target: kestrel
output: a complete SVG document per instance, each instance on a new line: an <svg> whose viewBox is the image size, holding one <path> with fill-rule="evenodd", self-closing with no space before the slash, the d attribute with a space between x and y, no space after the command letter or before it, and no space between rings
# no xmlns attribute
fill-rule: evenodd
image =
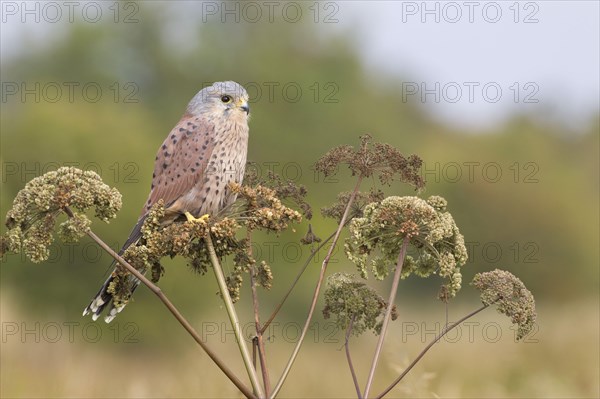
<svg viewBox="0 0 600 399"><path fill-rule="evenodd" d="M137 243L141 237L141 228L152 206L162 199L165 205L165 216L161 224L166 225L183 216L189 217L214 216L235 201L236 195L229 190L229 182L241 183L243 179L247 155L249 107L247 91L240 85L232 81L216 83L199 91L188 104L185 114L171 131L159 149L156 157L150 193L135 227L120 252L121 255L128 247ZM107 290L115 275L114 271L83 312L84 316L91 312L93 320L97 319L105 307L110 306L104 321L110 322L125 306L115 306L112 301L112 296ZM140 284L137 280L131 292Z"/></svg>

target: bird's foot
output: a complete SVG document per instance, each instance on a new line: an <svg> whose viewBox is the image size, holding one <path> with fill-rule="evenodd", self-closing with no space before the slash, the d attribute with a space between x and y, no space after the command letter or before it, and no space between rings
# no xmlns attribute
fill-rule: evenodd
<svg viewBox="0 0 600 399"><path fill-rule="evenodd" d="M198 218L196 218L188 212L185 212L184 215L185 215L187 220L193 222L199 222L208 223L209 215L207 214L205 214L201 216Z"/></svg>

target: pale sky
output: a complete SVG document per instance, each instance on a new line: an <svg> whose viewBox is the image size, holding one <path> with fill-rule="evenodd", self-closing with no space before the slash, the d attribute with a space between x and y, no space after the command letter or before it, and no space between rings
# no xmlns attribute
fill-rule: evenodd
<svg viewBox="0 0 600 399"><path fill-rule="evenodd" d="M355 15L354 20L360 27L362 54L372 68L410 76L404 95L421 98L437 117L461 125L491 125L513 112L530 111L572 119L585 118L599 109L600 66L599 62L600 44L600 10L598 1L478 2L370 2L367 8L363 2L344 2L340 7ZM422 99L423 90L432 90ZM495 95L500 88L502 95Z"/></svg>

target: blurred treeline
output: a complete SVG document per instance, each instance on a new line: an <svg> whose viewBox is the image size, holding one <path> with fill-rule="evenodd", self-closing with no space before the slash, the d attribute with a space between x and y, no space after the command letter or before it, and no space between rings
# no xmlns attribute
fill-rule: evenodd
<svg viewBox="0 0 600 399"><path fill-rule="evenodd" d="M98 221L92 228L115 248L124 241L136 220L149 189L155 151L182 113L189 99L206 83L233 79L247 86L253 98L249 157L264 174L269 168L308 187L315 212L312 227L322 237L329 235L336 224L321 217L319 208L332 202L338 192L350 189L354 181L346 170L330 180L315 175L310 166L332 146L358 143L358 136L369 132L375 140L390 143L407 154L416 153L426 162L427 189L419 195L442 195L448 199L449 207L472 250L471 260L464 270L465 296L471 299L467 284L474 273L499 267L510 270L522 278L538 300L561 301L598 295L598 147L598 115L594 115L585 131L574 132L530 115L519 115L490 131L459 131L435 122L424 110L424 104L403 101L400 78L375 76L363 67L355 46L359 38L343 28L325 35L312 23L183 23L167 9L158 5L141 7L135 24L69 24L57 39L42 45L32 42L19 58L2 64L2 82L25 83L29 90L39 84L42 91L39 103L33 95L10 95L2 102L1 141L2 185L0 211L4 216L18 190L33 177L64 164L99 170L106 183L117 187L125 198L120 216L108 226ZM6 256L1 265L1 285L36 314L61 309L71 317L83 308L102 282L110 260L86 239L76 246L56 245L51 262L35 265L17 255ZM278 299L310 250L296 244L306 230L307 222L281 237L263 236L257 250L272 264L275 276L274 295ZM166 261L167 271L161 285L184 310L203 306L218 306L213 276L195 278L179 260ZM304 311L317 274L317 262L312 264L289 308ZM427 291L433 299L438 285L411 279L403 284L403 292ZM150 315L158 304L145 292L137 292L136 313ZM413 195L412 188L397 183L383 188L388 195ZM352 268L339 250L330 271ZM51 102L56 84L63 90L57 102ZM380 187L377 181L367 181L362 188ZM101 98L94 103L95 87L101 87ZM69 97L69 84L73 89L73 102ZM303 93L295 100L298 86Z"/></svg>

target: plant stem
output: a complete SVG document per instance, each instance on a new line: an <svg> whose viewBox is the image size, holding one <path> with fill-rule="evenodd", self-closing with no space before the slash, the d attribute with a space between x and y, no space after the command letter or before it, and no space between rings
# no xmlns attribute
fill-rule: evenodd
<svg viewBox="0 0 600 399"><path fill-rule="evenodd" d="M256 396L251 392L249 388L245 386L215 353L205 344L200 336L191 325L172 303L162 291L162 290L126 261L111 248L90 229L86 234L120 264L145 285L157 296L170 312L190 335L232 382L247 398L256 399ZM65 207L64 211L71 219L74 215L72 211L69 207Z"/></svg>
<svg viewBox="0 0 600 399"><path fill-rule="evenodd" d="M349 346L349 340L353 325L356 316L353 316L350 322L346 332L345 339L345 348L346 356L353 381L356 391L358 399L362 399L362 395L358 381L352 361Z"/></svg>
<svg viewBox="0 0 600 399"><path fill-rule="evenodd" d="M436 343L445 335L463 322L479 313L491 305L491 304L488 305L484 304L483 306L470 313L451 325L446 326L431 342L427 345L411 363L392 384L389 385L381 394L376 397L376 399L381 399L395 387L421 359L432 346Z"/></svg>
<svg viewBox="0 0 600 399"><path fill-rule="evenodd" d="M250 379L251 384L257 396L261 399L265 397L262 387L259 382L256 370L253 365L251 357L242 335L242 330L235 308L231 299L224 275L219 261L215 251L214 246L210 237L210 232L204 238L212 264L216 279L230 320L243 361Z"/></svg>
<svg viewBox="0 0 600 399"><path fill-rule="evenodd" d="M301 269L295 278L292 284L269 318L262 327L261 332L264 334L270 324L274 319L293 290L297 284L301 277L314 257L323 246L335 236L336 232L334 231L331 235L318 245L311 253Z"/></svg>
<svg viewBox="0 0 600 399"><path fill-rule="evenodd" d="M258 355L260 363L263 380L264 387L265 391L265 397L268 397L271 388L270 385L270 380L268 372L268 369L266 361L266 355L263 336L260 332L260 324L257 324L257 337L256 335L257 342L256 344L258 348Z"/></svg>
<svg viewBox="0 0 600 399"><path fill-rule="evenodd" d="M312 300L309 312L299 339L286 366L271 395L270 398L275 398L279 392L283 385L299 352L309 327L316 305L327 267L347 218L349 213L350 208L354 201L362 180L362 176L359 176L355 186L352 192L339 225L327 254L322 263L320 273Z"/></svg>
<svg viewBox="0 0 600 399"><path fill-rule="evenodd" d="M395 299L399 283L403 265L410 238L407 235L404 239L398 258L395 271L392 285L388 301L388 305L386 311L377 345L373 359L367 382L365 389L364 398L368 398L370 390L374 377L375 372L383 346L387 329L391 316L391 312Z"/></svg>
<svg viewBox="0 0 600 399"><path fill-rule="evenodd" d="M262 376L265 393L265 397L268 397L270 390L270 380L268 372L268 368L266 362L266 355L262 331L260 323L259 306L258 295L256 287L255 269L255 265L251 265L249 272L254 314L256 334L255 341L253 339L253 344L256 342L255 346L258 350L258 354L260 362ZM251 242L251 233L248 229L247 236L248 242ZM249 250L251 255L252 248L250 245Z"/></svg>

